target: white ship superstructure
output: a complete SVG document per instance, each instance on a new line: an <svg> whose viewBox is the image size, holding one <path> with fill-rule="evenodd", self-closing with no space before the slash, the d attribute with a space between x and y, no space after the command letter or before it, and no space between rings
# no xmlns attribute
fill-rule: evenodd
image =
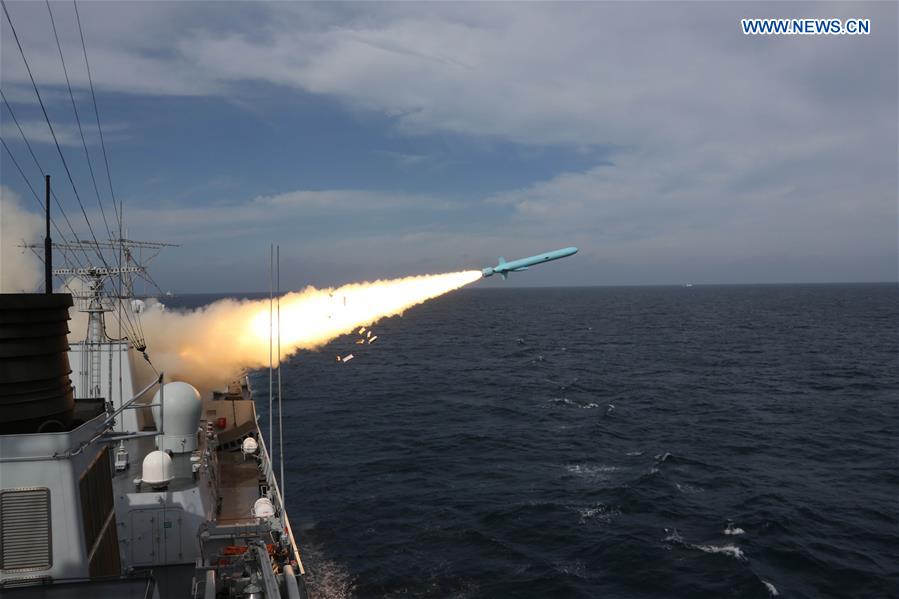
<svg viewBox="0 0 899 599"><path fill-rule="evenodd" d="M69 294L0 295L0 386L0 588L11 597L86 596L95 585L102 596L169 597L305 597L304 570L260 428L246 376L204 396L186 381L172 381L144 366L146 360L126 341L86 339L66 347ZM91 317L87 331L97 330ZM92 376L78 375L94 368Z"/></svg>

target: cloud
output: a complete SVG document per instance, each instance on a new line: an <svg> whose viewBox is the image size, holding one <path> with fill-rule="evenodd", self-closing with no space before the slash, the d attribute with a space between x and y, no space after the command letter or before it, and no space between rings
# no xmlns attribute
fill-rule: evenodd
<svg viewBox="0 0 899 599"><path fill-rule="evenodd" d="M354 226L359 218L409 218L410 214L417 213L432 215L457 210L459 206L448 200L424 194L409 194L336 189L338 190L300 190L256 197L240 202L215 202L210 205L195 206L162 202L136 208L128 213L134 222L147 224L147 233L159 237L166 237L173 241L195 241L199 239L211 240L251 236L267 230L273 233L294 227L304 228L321 219L342 220Z"/></svg>
<svg viewBox="0 0 899 599"><path fill-rule="evenodd" d="M880 73L895 62L894 6L879 4L828 5L812 10L801 4L803 15L831 17L865 13L876 22L875 35L854 38L748 37L739 34L739 19L746 14L742 5L650 5L593 4L560 6L499 4L459 5L353 5L270 4L254 6L232 4L218 11L192 2L85 6L87 29L99 87L142 94L238 94L243 82L261 81L332 96L347 103L393 116L401 129L410 132L448 131L530 144L631 144L638 140L694 142L710 135L709 121L725 125L715 134L790 132L794 125L816 114L833 97L873 102L881 112L889 107L889 98L866 90L895 92L889 78L853 76L860 59ZM61 74L53 45L32 43L30 49L43 82L60 83ZM16 4L15 11L37 40L47 36L44 7ZM25 77L13 51L4 52L5 78L18 82ZM76 29L63 29L64 47L77 47ZM782 5L769 9L770 15L793 15L798 6ZM852 91L834 82L852 77ZM86 87L86 77L74 73L75 85ZM58 20L66 23L62 8Z"/></svg>
<svg viewBox="0 0 899 599"><path fill-rule="evenodd" d="M25 120L19 119L19 123L26 138L33 143L54 144L54 138L44 120ZM53 120L53 129L56 139L61 146L82 148L82 138L77 126L74 122L66 123ZM125 126L121 124L104 124L103 130L106 141L124 139ZM11 119L4 119L2 126L3 137L17 143L21 141L21 134ZM86 124L82 121L84 132L84 140L88 146L99 145L99 136L95 125Z"/></svg>
<svg viewBox="0 0 899 599"><path fill-rule="evenodd" d="M573 149L607 148L609 160L589 168L567 168L536 184L509 184L507 190L462 205L447 188L417 195L351 190L304 190L209 206L163 204L134 208L128 214L180 239L208 243L230 237L269 238L273 228L315 224L309 236L351 253L384 253L406 264L408 259L380 246L420 231L426 238L415 259L436 261L454 245L434 242L444 234L462 240L454 247L476 247L486 253L528 251L523 240L538 244L577 243L588 281L647 282L678 279L683 268L714 280L896 279L896 129L897 113L896 5L891 3L809 4L654 3L516 4L331 4L285 3L208 5L203 3L106 3L85 6L82 13L98 89L144 95L213 95L250 106L259 84L324 96L358 113L387 119L397 134L413 138L446 134L525 147ZM745 16L859 17L872 18L872 36L742 36L738 21ZM16 2L10 10L22 26L38 77L52 91L62 78L53 41L46 42L46 7ZM3 86L26 82L9 37L3 36ZM399 165L418 166L424 159L411 142L408 152L389 155ZM501 235L480 224L482 211L505 213ZM77 31L62 26L63 48L78 48ZM83 90L87 80L74 61L72 82ZM58 22L66 23L67 8L59 7ZM241 261L238 255L220 258L230 265Z"/></svg>
<svg viewBox="0 0 899 599"><path fill-rule="evenodd" d="M41 239L42 221L40 217L23 209L20 197L5 186L0 185L0 292L30 292L35 290L41 282L42 274L41 263L31 250L18 247L23 243L36 243Z"/></svg>

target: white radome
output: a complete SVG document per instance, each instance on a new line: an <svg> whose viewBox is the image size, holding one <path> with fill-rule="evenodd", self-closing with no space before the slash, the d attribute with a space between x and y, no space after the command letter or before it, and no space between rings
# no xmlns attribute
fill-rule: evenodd
<svg viewBox="0 0 899 599"><path fill-rule="evenodd" d="M142 463L142 481L154 488L163 487L167 485L173 478L173 465L171 457L163 451L156 450L147 454Z"/></svg>
<svg viewBox="0 0 899 599"><path fill-rule="evenodd" d="M188 383L179 381L165 384L163 389L158 390L154 396L152 412L158 430L164 433L157 438L157 447L164 450L168 449L175 453L184 453L196 450L197 446L197 433L202 410L202 403L199 392ZM160 409L159 403L164 395L164 410Z"/></svg>
<svg viewBox="0 0 899 599"><path fill-rule="evenodd" d="M242 450L244 454L249 455L255 454L258 449L258 444L255 439L251 437L247 437L242 444Z"/></svg>
<svg viewBox="0 0 899 599"><path fill-rule="evenodd" d="M275 512L272 502L267 497L263 497L255 501L252 510L252 515L257 518L269 518L273 516Z"/></svg>

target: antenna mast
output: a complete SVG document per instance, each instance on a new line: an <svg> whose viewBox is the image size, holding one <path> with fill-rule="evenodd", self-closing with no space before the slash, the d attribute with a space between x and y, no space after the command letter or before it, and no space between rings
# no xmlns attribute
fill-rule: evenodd
<svg viewBox="0 0 899 599"><path fill-rule="evenodd" d="M45 191L46 233L44 241L45 288L45 294L52 294L53 290L52 283L52 243L50 233L50 225L51 221L50 214L50 175L45 175Z"/></svg>

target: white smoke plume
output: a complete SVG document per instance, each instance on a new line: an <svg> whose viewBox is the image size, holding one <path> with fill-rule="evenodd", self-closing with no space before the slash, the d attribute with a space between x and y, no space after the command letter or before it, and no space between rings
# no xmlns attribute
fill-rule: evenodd
<svg viewBox="0 0 899 599"><path fill-rule="evenodd" d="M22 243L37 243L42 240L43 222L40 216L25 210L21 204L21 198L7 187L0 185L0 292L8 293L21 292L34 292L42 281L42 263L30 249L18 247Z"/></svg>
<svg viewBox="0 0 899 599"><path fill-rule="evenodd" d="M167 378L187 381L201 388L218 388L245 369L265 367L269 364L270 327L277 336L278 325L276 313L270 321L269 300L228 300L219 301L192 311L167 310L162 304L149 304L141 315L149 355L157 369L165 373ZM280 329L282 358L300 350L316 348L361 326L369 327L379 319L402 314L406 309L464 286L481 278L481 271L459 272L353 284L334 289L309 288L282 296L280 302Z"/></svg>

